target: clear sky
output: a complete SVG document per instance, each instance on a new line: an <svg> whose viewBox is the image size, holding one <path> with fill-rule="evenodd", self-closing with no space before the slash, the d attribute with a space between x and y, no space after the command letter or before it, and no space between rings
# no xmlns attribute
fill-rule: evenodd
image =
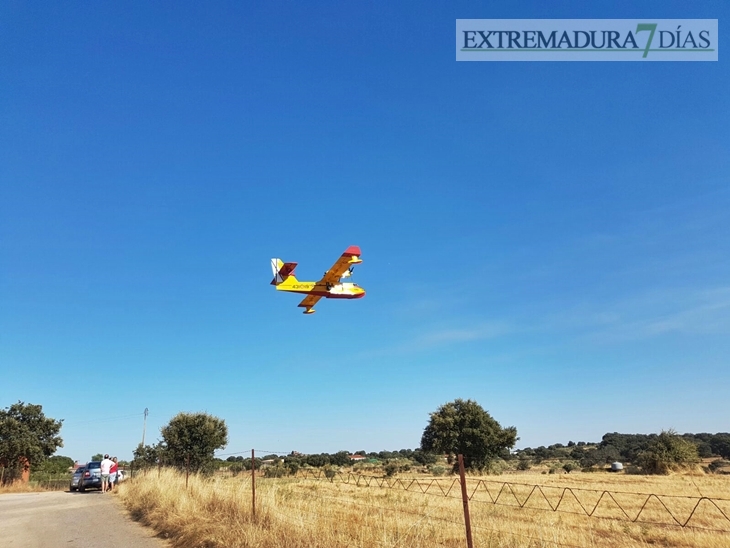
<svg viewBox="0 0 730 548"><path fill-rule="evenodd" d="M730 6L723 1L379 2L96 2L92 3L2 2L0 16L0 408L21 401L42 405L46 415L64 420L62 454L80 460L105 451L128 460L142 436L144 408L148 408L147 443L176 413L204 411L225 419L230 431L226 452L290 452L378 451L417 447L431 411L456 398L475 399L501 423L518 428L518 447L599 440L605 432L648 433L673 428L680 432L727 432L730 367L730 72L722 51L718 62L610 63L455 62L456 18L719 18L721 48L730 42L726 22ZM277 293L271 285L270 257L299 262L299 279L318 279L348 245L360 245L363 261L353 277L368 293L357 301L321 301L312 316L302 315L298 296Z"/></svg>

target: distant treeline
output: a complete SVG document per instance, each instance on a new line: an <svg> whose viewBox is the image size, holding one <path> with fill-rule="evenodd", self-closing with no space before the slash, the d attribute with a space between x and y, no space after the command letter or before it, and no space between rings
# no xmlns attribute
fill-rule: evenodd
<svg viewBox="0 0 730 548"><path fill-rule="evenodd" d="M506 461L521 460L536 464L549 460L572 461L582 468L587 468L619 461L625 463L637 463L641 454L649 449L660 434L624 434L615 432L605 434L600 442L569 441L566 445L558 443L545 447L519 449L511 453L506 451L499 456ZM348 451L340 451L336 453L302 454L294 452L287 455L267 455L255 458L257 467L272 460L279 461L286 465L298 467L304 465L315 467L332 466L349 466L355 464ZM691 443L697 448L697 455L701 458L720 457L730 460L730 433L679 434L681 439ZM365 462L382 463L400 459L408 459L415 463L425 466L432 465L440 461L442 456L416 449L403 449L396 451L386 451L374 452L358 451L353 454L366 457ZM225 460L229 463L238 463L244 469L251 469L251 459L240 456L230 456Z"/></svg>
<svg viewBox="0 0 730 548"><path fill-rule="evenodd" d="M277 461L283 459L285 464L307 465L312 467L335 466L348 466L357 462L350 458L351 453L347 451L340 451L333 454L326 453L314 454L302 454L294 452L284 456L273 454L257 458L255 463L258 466L272 460ZM439 460L439 456L432 453L425 452L419 449L402 449L398 451L388 451L372 452L358 451L352 455L364 456L366 461L377 462L382 462L399 459L409 459L417 463L424 465L434 464ZM241 456L229 456L225 461L233 463L242 463L244 469L250 469L251 459Z"/></svg>
<svg viewBox="0 0 730 548"><path fill-rule="evenodd" d="M578 462L583 468L616 461L632 463L637 462L640 454L648 449L653 441L657 438L659 434L624 434L615 432L605 434L600 443L573 442L569 441L567 446L559 443L551 445L547 447L527 448L515 451L515 455L523 460L528 458L537 463L543 460L569 458ZM707 433L691 434L680 434L681 438L697 446L697 453L700 458L709 458L715 456L730 460L730 433L719 433L713 434Z"/></svg>

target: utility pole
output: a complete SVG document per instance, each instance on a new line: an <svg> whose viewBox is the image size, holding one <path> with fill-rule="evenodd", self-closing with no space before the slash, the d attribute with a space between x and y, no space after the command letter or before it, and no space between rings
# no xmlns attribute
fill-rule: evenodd
<svg viewBox="0 0 730 548"><path fill-rule="evenodd" d="M144 419L143 428L142 443L143 448L144 446L145 438L146 426L146 422L148 414L148 408L144 408Z"/></svg>

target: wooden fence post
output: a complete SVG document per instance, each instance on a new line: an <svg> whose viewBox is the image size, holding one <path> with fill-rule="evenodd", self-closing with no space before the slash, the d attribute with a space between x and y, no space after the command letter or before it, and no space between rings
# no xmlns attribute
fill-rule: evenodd
<svg viewBox="0 0 730 548"><path fill-rule="evenodd" d="M255 453L253 448L251 451L251 468L252 490L252 516L255 522L256 515L255 494Z"/></svg>
<svg viewBox="0 0 730 548"><path fill-rule="evenodd" d="M458 458L459 471L463 506L467 542L467 548L473 548L473 544L471 530L469 508L468 501L469 501L467 492L463 456L463 455L459 453Z"/></svg>
<svg viewBox="0 0 730 548"><path fill-rule="evenodd" d="M188 453L186 456L186 491L188 487L189 470L190 466L190 458Z"/></svg>

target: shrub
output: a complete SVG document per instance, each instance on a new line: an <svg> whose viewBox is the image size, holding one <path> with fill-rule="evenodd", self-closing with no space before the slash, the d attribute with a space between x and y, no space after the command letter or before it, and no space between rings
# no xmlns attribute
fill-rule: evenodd
<svg viewBox="0 0 730 548"><path fill-rule="evenodd" d="M567 462L561 467L567 472L565 473L570 473L570 472L579 468L575 463L571 462Z"/></svg>
<svg viewBox="0 0 730 548"><path fill-rule="evenodd" d="M663 431L649 443L647 449L639 454L638 463L646 474L667 474L671 471L686 467L697 463L699 459L696 445L680 437L673 430Z"/></svg>
<svg viewBox="0 0 730 548"><path fill-rule="evenodd" d="M293 461L291 462L287 462L286 465L287 468L290 476L295 476L300 468L300 464L297 462Z"/></svg>
<svg viewBox="0 0 730 548"><path fill-rule="evenodd" d="M491 475L501 475L509 466L504 460L500 459L495 460L491 461L487 464L486 469L487 473Z"/></svg>
<svg viewBox="0 0 730 548"><path fill-rule="evenodd" d="M435 476L440 476L444 474L446 470L447 469L443 466L439 465L435 465L431 467L431 473Z"/></svg>
<svg viewBox="0 0 730 548"><path fill-rule="evenodd" d="M712 472L714 473L715 472L719 469L725 467L730 467L730 461L724 460L715 460L708 465L708 469Z"/></svg>
<svg viewBox="0 0 730 548"><path fill-rule="evenodd" d="M399 465L395 462L388 462L384 467L384 472L387 477L390 477L395 475L400 469Z"/></svg>
<svg viewBox="0 0 730 548"><path fill-rule="evenodd" d="M275 465L269 466L264 468L264 473L265 477L278 478L285 476L287 473L287 469L279 463Z"/></svg>

